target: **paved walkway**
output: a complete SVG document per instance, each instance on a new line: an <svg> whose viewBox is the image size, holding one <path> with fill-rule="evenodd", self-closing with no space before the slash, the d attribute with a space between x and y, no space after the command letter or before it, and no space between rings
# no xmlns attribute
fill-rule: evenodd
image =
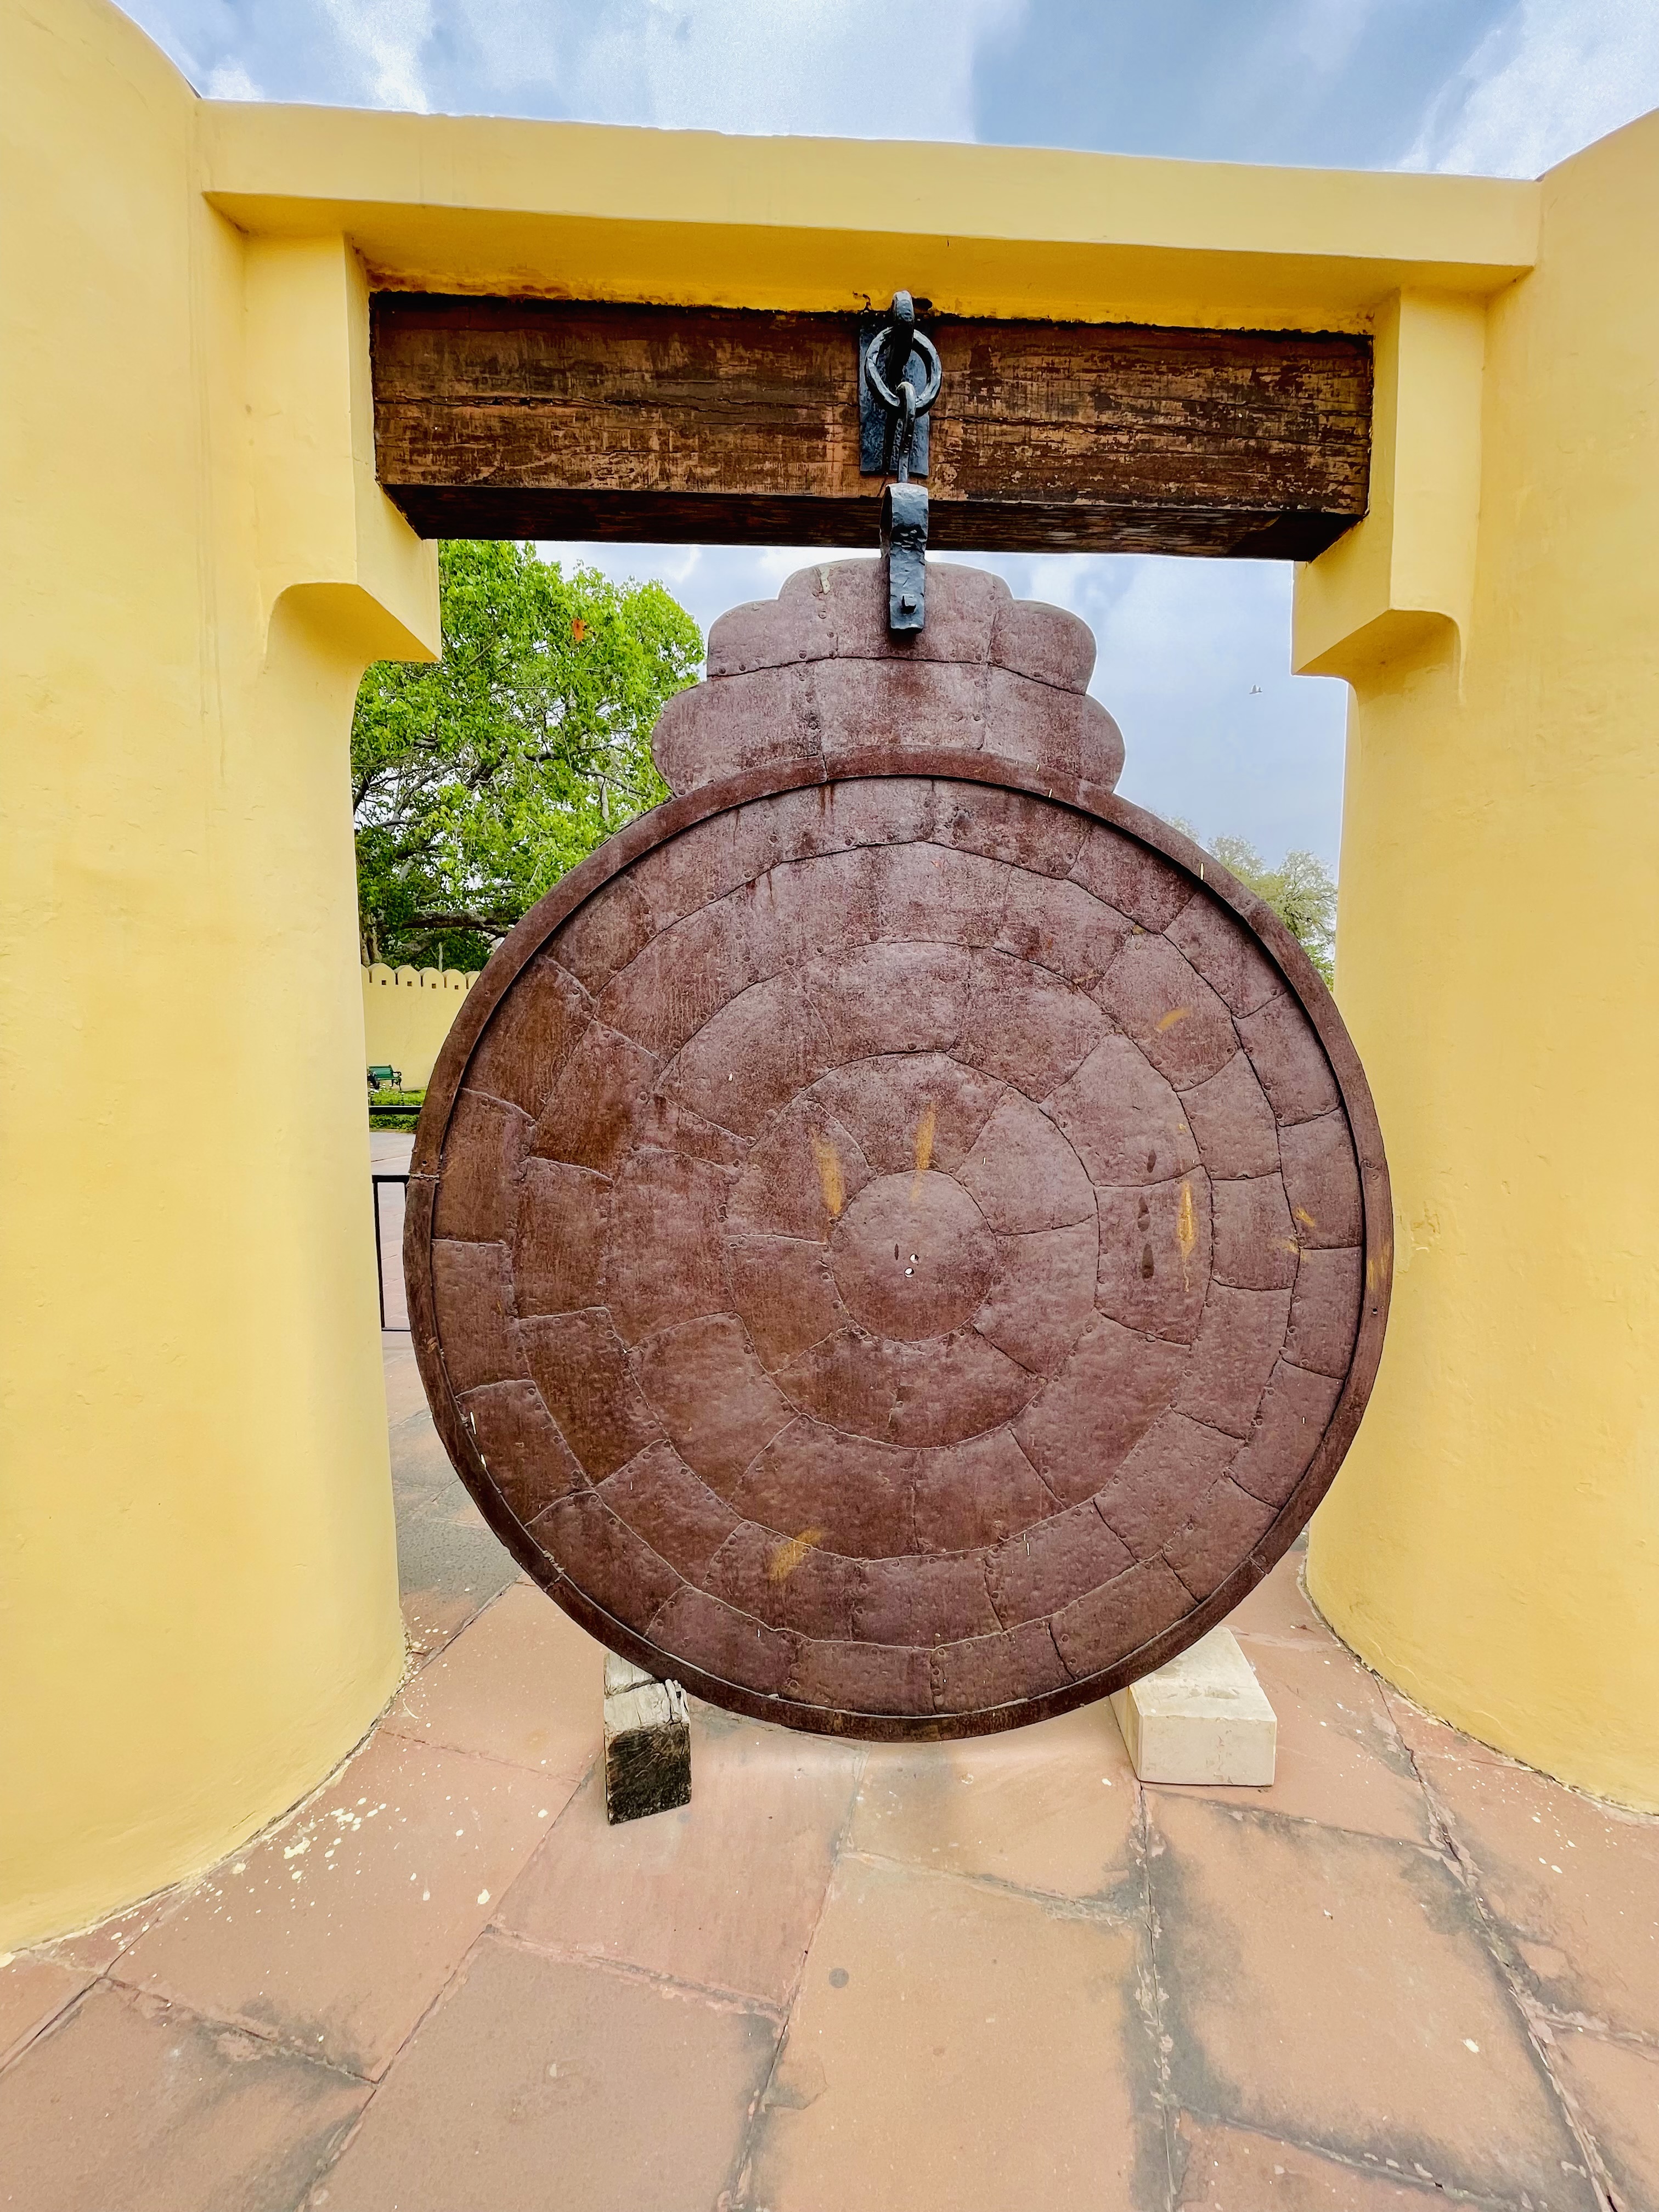
<svg viewBox="0 0 1659 2212"><path fill-rule="evenodd" d="M595 1771L601 1654L516 1571L476 1515L434 1438L405 1338L390 1337L386 1365L411 1679L369 1741L306 1807L202 1881L0 1972L0 2203L36 2212L1413 2212L1447 2201L1523 2212L1659 2212L1659 1824L1613 1814L1424 1719L1347 1657L1300 1595L1293 1554L1233 1621L1280 1716L1280 1776L1271 1791L1137 1787L1105 1707L988 1741L912 1750L836 1745L696 1710L691 1808L611 1832Z"/></svg>

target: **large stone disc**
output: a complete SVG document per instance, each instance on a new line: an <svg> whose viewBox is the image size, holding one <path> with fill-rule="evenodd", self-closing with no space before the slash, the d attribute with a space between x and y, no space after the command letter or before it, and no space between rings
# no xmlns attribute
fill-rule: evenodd
<svg viewBox="0 0 1659 2212"><path fill-rule="evenodd" d="M1170 1657L1226 1613L1297 1535L1340 1463L1376 1371L1387 1300L1389 1200L1380 1139L1358 1065L1324 987L1278 922L1193 846L1086 777L912 742L708 779L611 840L520 926L469 995L440 1061L418 1136L405 1243L416 1347L439 1428L492 1524L553 1597L614 1649L715 1702L805 1727L884 1737L1007 1727L1105 1693ZM681 727L723 727L695 694Z"/></svg>
<svg viewBox="0 0 1659 2212"><path fill-rule="evenodd" d="M524 1564L605 1640L717 1701L813 1727L885 1735L1006 1726L1117 1686L1227 1609L1292 1539L1330 1477L1363 1389L1366 1216L1362 1164L1335 1068L1295 989L1224 902L1129 830L1039 796L904 775L840 781L721 808L641 852L515 954L453 1095L435 1181L410 1189L416 1309L427 1383L462 1472Z"/></svg>

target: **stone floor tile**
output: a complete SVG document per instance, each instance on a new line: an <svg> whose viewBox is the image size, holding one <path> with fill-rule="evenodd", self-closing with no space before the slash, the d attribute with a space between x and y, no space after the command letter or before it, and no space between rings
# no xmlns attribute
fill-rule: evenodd
<svg viewBox="0 0 1659 2212"><path fill-rule="evenodd" d="M1512 1764L1504 1755L1424 1711L1387 1683L1382 1684L1382 1694L1403 1744L1413 1756L1431 1756L1456 1759L1464 1763L1502 1766Z"/></svg>
<svg viewBox="0 0 1659 2212"><path fill-rule="evenodd" d="M454 1971L557 1813L556 1795L535 1772L381 1734L297 1817L219 1869L117 1963L116 1977L279 2039L357 2073L377 2077Z"/></svg>
<svg viewBox="0 0 1659 2212"><path fill-rule="evenodd" d="M604 1650L538 1589L517 1584L507 1589L412 1677L382 1725L392 1734L480 1754L540 1772L562 1803L599 1750L602 1732Z"/></svg>
<svg viewBox="0 0 1659 2212"><path fill-rule="evenodd" d="M37 1954L12 1954L0 1968L0 2066L6 2063L47 2027L94 1978L94 1970Z"/></svg>
<svg viewBox="0 0 1659 2212"><path fill-rule="evenodd" d="M590 1772L541 1850L502 1902L501 1923L532 1941L569 1954L618 1960L697 1984L786 2006L822 1905L835 1852L858 1785L859 1753L842 1742L738 1719L694 1703L692 1709L692 1797L688 1807L614 1827L606 1824L601 1777Z"/></svg>
<svg viewBox="0 0 1659 2212"><path fill-rule="evenodd" d="M1138 1936L1133 1926L933 1872L848 1856L840 1861L776 2071L764 2099L738 2203L764 2212L1011 2212L1020 2207L1136 2212L1167 2203L1167 2156L1153 2102L1155 2051L1137 2007Z"/></svg>
<svg viewBox="0 0 1659 2212"><path fill-rule="evenodd" d="M394 1504L403 1511L418 1510L442 1498L452 1499L456 1492L465 1494L465 1489L428 1411L423 1407L395 1425L390 1431L390 1449Z"/></svg>
<svg viewBox="0 0 1659 2212"><path fill-rule="evenodd" d="M469 1960L462 1978L428 2019L378 2091L364 2124L310 2201L316 2212L710 2212L733 2178L750 2112L772 2062L778 2028L763 2015L637 1977L545 1956L495 1936L484 1936Z"/></svg>
<svg viewBox="0 0 1659 2212"><path fill-rule="evenodd" d="M1337 1641L1302 1589L1300 1577L1306 1559L1305 1550L1297 1547L1285 1555L1256 1588L1227 1616L1224 1623L1236 1635L1287 1637L1297 1642L1334 1642Z"/></svg>
<svg viewBox="0 0 1659 2212"><path fill-rule="evenodd" d="M1425 2180L1409 2181L1388 2167L1360 2169L1297 2146L1235 2128L1199 2123L1182 2114L1178 2127L1180 2154L1185 2159L1176 2203L1179 2212L1426 2212L1430 2205L1445 2206L1446 2197Z"/></svg>
<svg viewBox="0 0 1659 2212"><path fill-rule="evenodd" d="M445 1492L427 1509L397 1516L399 1581L405 1622L416 1649L443 1644L518 1577L517 1565L483 1521L468 1493Z"/></svg>
<svg viewBox="0 0 1659 2212"><path fill-rule="evenodd" d="M1251 1804L1283 1814L1358 1831L1426 1844L1433 1837L1429 1806L1412 1760L1399 1740L1376 1680L1328 1636L1297 1643L1283 1637L1259 1638L1245 1633L1240 1643L1275 1711L1278 1725L1275 1779L1267 1789L1187 1785L1219 1801Z"/></svg>
<svg viewBox="0 0 1659 2212"><path fill-rule="evenodd" d="M1162 1791L1147 1792L1153 1839L1149 1864L1159 1933L1158 1960L1176 2101L1191 2112L1326 2149L1358 2166L1394 2158L1448 2188L1509 2200L1528 2191L1535 2212L1593 2206L1593 2185L1468 1895L1445 1862L1422 1849Z"/></svg>
<svg viewBox="0 0 1659 2212"><path fill-rule="evenodd" d="M1617 2212L1659 2212L1659 2050L1636 2048L1580 2031L1557 2029L1551 2057L1574 2101L1580 2124L1594 2142L1607 2171Z"/></svg>
<svg viewBox="0 0 1659 2212"><path fill-rule="evenodd" d="M1581 2020L1659 2039L1659 1819L1617 1814L1522 1766L1435 1758L1422 1762L1425 1780L1473 1867L1479 1892L1510 1936L1540 1996L1553 2008Z"/></svg>
<svg viewBox="0 0 1659 2212"><path fill-rule="evenodd" d="M129 1947L174 1909L188 1892L185 1885L174 1885L89 1928L35 1948L41 1954L74 1968L84 1968L93 1976L105 1974Z"/></svg>
<svg viewBox="0 0 1659 2212"><path fill-rule="evenodd" d="M1122 1881L1133 1863L1137 1802L1135 1778L1111 1710L1103 1701L1071 1714L1001 1735L939 1744L870 1746L848 1840L860 1851L959 1874L988 1876L1038 1891L1076 1897L1100 1894Z"/></svg>
<svg viewBox="0 0 1659 2212"><path fill-rule="evenodd" d="M399 1333L386 1333L381 1338L388 1422L393 1430L413 1414L427 1412L427 1399L416 1360L411 1337Z"/></svg>
<svg viewBox="0 0 1659 2212"><path fill-rule="evenodd" d="M300 2202L368 2095L368 2085L228 2027L198 2020L185 2009L105 1984L96 1989L0 2076L0 2204L25 2212L283 2212Z"/></svg>

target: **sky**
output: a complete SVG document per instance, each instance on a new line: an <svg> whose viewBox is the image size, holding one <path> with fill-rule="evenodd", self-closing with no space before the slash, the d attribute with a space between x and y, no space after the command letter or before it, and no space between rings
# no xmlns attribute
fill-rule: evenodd
<svg viewBox="0 0 1659 2212"><path fill-rule="evenodd" d="M204 94L713 130L1037 145L1210 160L1532 176L1659 103L1659 0L133 0L128 9ZM1212 835L1243 835L1273 860L1292 848L1337 860L1346 686L1289 674L1289 565L1110 556L983 556L1018 592L1070 606L1093 626L1100 648L1092 690L1121 722L1127 747L1124 794ZM808 550L556 546L550 557L590 560L611 574L659 577L704 627L727 605L772 594Z"/></svg>

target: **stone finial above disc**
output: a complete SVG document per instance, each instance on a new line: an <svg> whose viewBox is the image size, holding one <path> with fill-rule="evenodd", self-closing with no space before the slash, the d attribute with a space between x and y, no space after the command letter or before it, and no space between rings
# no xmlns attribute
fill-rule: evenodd
<svg viewBox="0 0 1659 2212"><path fill-rule="evenodd" d="M945 562L930 563L927 629L900 639L888 632L882 563L873 560L818 564L791 575L775 600L745 604L720 617L709 633L707 680L669 702L657 725L653 750L660 772L676 793L755 766L803 763L830 769L854 753L912 749L982 754L1073 779L1104 793L1114 789L1123 763L1122 738L1110 714L1085 692L1096 655L1092 632L1073 614L1036 601L1015 601L1003 580L989 572Z"/></svg>

